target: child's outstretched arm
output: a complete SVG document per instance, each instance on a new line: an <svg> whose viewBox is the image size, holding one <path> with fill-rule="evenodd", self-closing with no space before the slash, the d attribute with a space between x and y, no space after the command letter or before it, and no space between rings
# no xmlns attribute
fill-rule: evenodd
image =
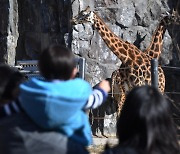
<svg viewBox="0 0 180 154"><path fill-rule="evenodd" d="M109 81L105 80L104 80L100 82L98 86L94 88L93 93L90 95L88 100L85 106L85 109L93 108L97 108L99 106L107 99L108 93L110 90L110 86Z"/></svg>

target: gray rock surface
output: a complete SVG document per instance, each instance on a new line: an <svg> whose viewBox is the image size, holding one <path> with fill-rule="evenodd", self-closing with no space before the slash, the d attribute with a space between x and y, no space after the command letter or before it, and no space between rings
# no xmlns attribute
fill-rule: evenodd
<svg viewBox="0 0 180 154"><path fill-rule="evenodd" d="M53 43L66 44L69 46L71 45L71 29L70 25L71 9L71 2L68 0L60 1L62 0L43 0L39 1L25 0L19 0L19 36L17 50L16 58L17 60L28 59L37 59L39 54L41 50L48 46L48 45Z"/></svg>
<svg viewBox="0 0 180 154"><path fill-rule="evenodd" d="M75 54L86 58L86 79L94 86L101 80L110 77L112 72L118 68L121 64L121 62L109 49L99 35L96 30L92 29L91 25L87 24L81 25L77 25L73 30L69 20L80 11L88 6L90 6L92 10L96 11L113 32L124 40L137 45L141 50L145 50L150 43L152 35L155 30L159 20L166 11L169 11L175 8L180 11L180 5L178 5L178 0L127 0L96 0L92 1L74 0L37 0L0 0L0 63L7 63L14 66L15 60L24 60L37 59L41 50L52 43L66 44L69 48L70 46ZM180 33L179 26L173 25L165 32L163 50L161 55L160 62L163 65L168 64L172 66L180 66L180 50L179 52L180 41L179 37ZM106 118L103 122L104 126L105 135L110 135L114 134L116 117L114 113L111 115L107 114L106 110L112 108L108 106L101 110ZM167 82L166 91L178 91L180 86L177 81L179 81L179 75L174 74L173 75L174 70L165 69L166 78ZM138 39L137 32L141 33L141 37L146 36L142 42ZM179 95L170 96L176 101L179 101Z"/></svg>
<svg viewBox="0 0 180 154"><path fill-rule="evenodd" d="M15 63L16 50L18 35L19 37L18 30L18 5L17 0L11 1L5 0L1 0L0 3L0 63L7 63L11 65L14 65Z"/></svg>

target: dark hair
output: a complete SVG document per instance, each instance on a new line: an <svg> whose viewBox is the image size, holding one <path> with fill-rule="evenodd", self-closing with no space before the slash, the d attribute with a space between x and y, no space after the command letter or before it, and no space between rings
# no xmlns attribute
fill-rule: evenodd
<svg viewBox="0 0 180 154"><path fill-rule="evenodd" d="M132 90L127 96L126 100L122 109L122 111L117 123L117 132L120 141L120 145L128 145L135 148L143 153L150 154L176 154L179 152L179 148L177 140L177 136L175 126L172 119L171 114L169 103L161 93L156 88L149 86L140 86L142 87L137 87Z"/></svg>
<svg viewBox="0 0 180 154"><path fill-rule="evenodd" d="M61 45L53 45L43 50L43 51L40 56L39 61L39 68L41 73L43 77L49 80L56 79L66 80L70 79L72 72L76 65L74 56L72 52L67 48Z"/></svg>
<svg viewBox="0 0 180 154"><path fill-rule="evenodd" d="M17 87L18 89L19 84L24 81L24 76L17 70L16 69L9 66L5 64L0 64L0 100L14 100L16 96L14 96L14 91Z"/></svg>

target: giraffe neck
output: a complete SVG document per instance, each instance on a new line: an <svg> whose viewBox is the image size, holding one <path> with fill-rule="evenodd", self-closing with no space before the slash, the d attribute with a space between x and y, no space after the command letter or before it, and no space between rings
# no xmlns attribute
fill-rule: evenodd
<svg viewBox="0 0 180 154"><path fill-rule="evenodd" d="M149 46L144 52L149 58L154 59L152 58L157 58L157 59L159 58L162 51L163 41L164 34L166 30L166 25L165 27L164 21L161 21L154 33L152 37L152 40Z"/></svg>
<svg viewBox="0 0 180 154"><path fill-rule="evenodd" d="M121 39L111 31L100 17L95 13L94 14L94 23L93 21L94 26L97 30L100 35L110 50L121 60L123 64L131 65L135 59L136 55L139 55L140 53L136 46L133 45L126 41L124 41Z"/></svg>

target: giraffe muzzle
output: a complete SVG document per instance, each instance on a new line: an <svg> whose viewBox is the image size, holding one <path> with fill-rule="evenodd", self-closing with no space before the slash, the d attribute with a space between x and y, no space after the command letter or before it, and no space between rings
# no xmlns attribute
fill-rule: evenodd
<svg viewBox="0 0 180 154"><path fill-rule="evenodd" d="M78 24L76 20L77 19L72 18L70 21L71 24L73 25L77 25Z"/></svg>

